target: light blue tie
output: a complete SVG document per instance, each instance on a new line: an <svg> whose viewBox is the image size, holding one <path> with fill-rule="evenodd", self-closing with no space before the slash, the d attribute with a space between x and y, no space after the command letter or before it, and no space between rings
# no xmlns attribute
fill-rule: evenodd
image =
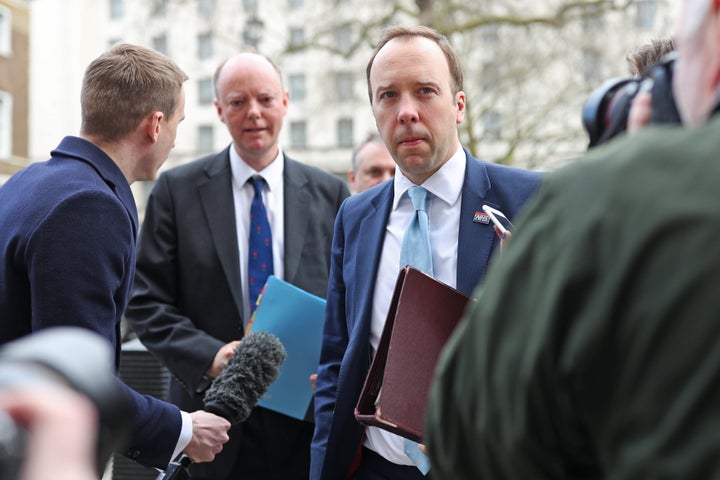
<svg viewBox="0 0 720 480"><path fill-rule="evenodd" d="M426 206L427 189L417 186L413 186L408 189L407 193L412 201L415 211L408 227L404 235L402 245L400 256L400 268L410 265L426 273L431 276L433 275L432 256L429 233L428 218Z"/></svg>
<svg viewBox="0 0 720 480"><path fill-rule="evenodd" d="M408 194L413 204L415 211L403 238L400 256L400 267L404 269L405 265L410 265L432 276L433 275L432 252L430 241L428 217L426 207L427 189L417 186L413 186L408 189ZM417 467L423 475L427 475L430 467L427 457L420 451L416 443L404 437L403 450Z"/></svg>

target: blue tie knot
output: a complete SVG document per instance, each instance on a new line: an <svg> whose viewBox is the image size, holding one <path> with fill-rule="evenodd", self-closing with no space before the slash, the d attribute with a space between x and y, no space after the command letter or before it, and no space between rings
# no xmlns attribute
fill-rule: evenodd
<svg viewBox="0 0 720 480"><path fill-rule="evenodd" d="M426 209L426 200L428 191L424 187L414 186L408 189L408 194L413 203L414 211L407 229L403 238L400 255L400 267L402 268L406 265L410 265L432 276L433 274L432 257L432 253L429 230L429 221Z"/></svg>
<svg viewBox="0 0 720 480"><path fill-rule="evenodd" d="M251 177L248 181L252 184L255 193L255 197L262 198L262 193L264 188L265 182L264 178L258 175Z"/></svg>
<svg viewBox="0 0 720 480"><path fill-rule="evenodd" d="M423 187L417 186L413 186L408 189L408 194L413 204L414 210L424 211L426 210L426 206L427 190Z"/></svg>

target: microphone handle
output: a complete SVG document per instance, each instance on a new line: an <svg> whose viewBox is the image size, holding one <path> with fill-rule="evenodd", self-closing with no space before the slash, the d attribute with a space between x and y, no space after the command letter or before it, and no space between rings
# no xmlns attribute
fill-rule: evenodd
<svg viewBox="0 0 720 480"><path fill-rule="evenodd" d="M189 471L189 466L194 463L192 459L184 453L180 453L169 465L165 471L159 474L156 480L191 480L191 475Z"/></svg>
<svg viewBox="0 0 720 480"><path fill-rule="evenodd" d="M156 480L191 480L191 475L189 471L189 466L194 463L192 459L184 453L181 452L169 465L165 471L159 474ZM205 406L204 410L229 420L233 418L233 414L228 407L218 402L210 402Z"/></svg>

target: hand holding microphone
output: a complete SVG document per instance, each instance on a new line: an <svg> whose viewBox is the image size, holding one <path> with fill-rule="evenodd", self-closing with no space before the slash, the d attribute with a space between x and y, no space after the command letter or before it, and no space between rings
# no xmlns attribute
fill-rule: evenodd
<svg viewBox="0 0 720 480"><path fill-rule="evenodd" d="M223 418L234 425L247 419L260 398L278 376L280 367L286 358L286 351L277 337L267 332L251 332L242 339L219 376L214 379L204 396L205 411ZM203 460L195 457L186 447L184 454L170 464L166 472L159 477L165 480L190 478L187 468L195 460ZM204 412L194 412L199 414Z"/></svg>
<svg viewBox="0 0 720 480"><path fill-rule="evenodd" d="M218 351L215 356L212 364L207 373L213 378L217 378L223 370L229 361L229 360L234 354L236 349L240 342L239 340L236 340L223 345Z"/></svg>
<svg viewBox="0 0 720 480"><path fill-rule="evenodd" d="M242 340L220 375L212 383L204 397L205 410L225 418L234 425L247 419L260 398L267 390L269 386L278 376L280 367L284 361L286 356L285 349L276 336L265 332L251 332Z"/></svg>
<svg viewBox="0 0 720 480"><path fill-rule="evenodd" d="M229 440L228 431L231 425L227 419L203 410L199 410L189 414L192 420L192 439L185 448L183 452L195 462L208 462L214 460L215 456L222 450L224 444Z"/></svg>

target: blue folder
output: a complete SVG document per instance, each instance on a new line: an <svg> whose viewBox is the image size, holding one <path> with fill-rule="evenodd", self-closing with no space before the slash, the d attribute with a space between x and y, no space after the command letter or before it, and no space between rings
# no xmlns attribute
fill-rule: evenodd
<svg viewBox="0 0 720 480"><path fill-rule="evenodd" d="M280 369L279 377L272 383L264 396L259 401L257 405L301 420L312 421L311 404L313 393L309 378L311 374L316 373L319 361L326 301L274 276L270 276L258 301L258 305L248 330L260 332L270 332L279 338L286 351L286 358Z"/></svg>

